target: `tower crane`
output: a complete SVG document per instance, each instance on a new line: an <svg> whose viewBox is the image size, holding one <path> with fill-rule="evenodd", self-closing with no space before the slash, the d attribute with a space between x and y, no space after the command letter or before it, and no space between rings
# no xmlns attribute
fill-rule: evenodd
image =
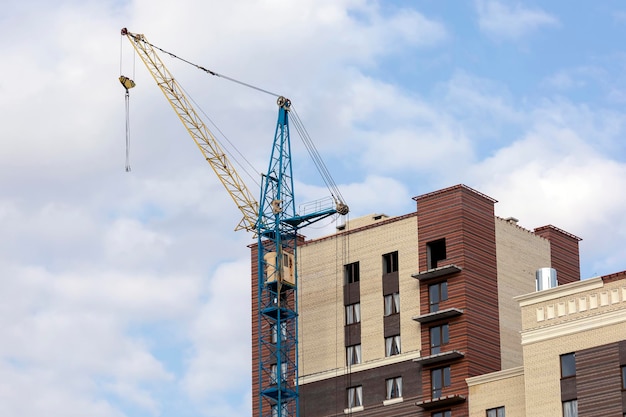
<svg viewBox="0 0 626 417"><path fill-rule="evenodd" d="M297 213L294 196L290 134L291 101L280 95L277 100L278 117L268 169L262 178L259 203L253 196L232 165L216 139L201 119L157 53L157 49L166 52L148 42L144 35L129 32L125 27L121 32L122 36L126 36L209 164L243 215L242 219L235 230L246 230L254 233L257 240L257 279L258 283L257 304L257 345L258 371L257 392L259 417L299 417L298 362L298 342L297 253L299 229L335 214L347 214L349 210L337 190L333 196L333 205L324 207L318 206L306 213ZM128 90L130 83L128 77L120 76L120 82ZM212 75L220 75L202 67L196 66Z"/></svg>

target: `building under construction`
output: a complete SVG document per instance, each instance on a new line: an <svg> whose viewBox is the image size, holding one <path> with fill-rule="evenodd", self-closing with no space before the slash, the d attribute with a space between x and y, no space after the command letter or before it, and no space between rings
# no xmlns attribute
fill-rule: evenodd
<svg viewBox="0 0 626 417"><path fill-rule="evenodd" d="M542 289L580 281L578 237L550 224L530 230L518 226L516 218L501 218L494 215L494 199L464 185L459 185L415 197L416 211L393 218L381 213L354 219L339 227L333 235L300 242L297 259L298 275L298 303L298 363L299 415L306 417L353 415L357 416L426 416L431 417L474 416L503 417L505 412L492 391L489 397L493 407L474 410L470 395L480 396L480 377L510 370L523 374L525 348L522 341L524 327L520 299ZM256 248L252 245L253 322L256 316L254 290L257 286ZM277 342L282 336L280 329L261 329L253 324L253 346L258 339L258 332L271 332L270 339ZM252 362L253 385L259 377L259 345L253 347ZM509 405L506 415L526 416L525 410L514 412ZM253 416L259 416L258 398L253 398ZM622 327L626 326L626 311L622 311Z"/></svg>

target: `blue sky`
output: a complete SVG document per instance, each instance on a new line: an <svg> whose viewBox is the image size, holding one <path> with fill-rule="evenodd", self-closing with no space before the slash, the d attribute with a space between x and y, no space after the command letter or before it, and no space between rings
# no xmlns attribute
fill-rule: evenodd
<svg viewBox="0 0 626 417"><path fill-rule="evenodd" d="M145 69L119 34L122 27L144 34L153 43L212 70L289 96L352 210L351 218L375 212L398 216L416 209L411 197L462 182L496 199L496 215L516 217L527 230L551 223L580 237L582 278L626 270L626 147L625 143L626 65L626 6L620 1L585 2L468 0L464 1L269 0L193 1L7 1L0 15L0 42L4 56L0 68L1 149L0 156L0 320L0 415L29 417L250 416L249 234L232 232L240 216ZM178 61L165 62L195 101L254 165L253 173L265 170L276 123L275 98L205 74ZM302 146L293 140L297 201L304 202L327 195ZM131 173L124 172L124 92L116 78L122 73L135 79L138 86L131 91ZM311 237L334 229L331 222L305 231Z"/></svg>

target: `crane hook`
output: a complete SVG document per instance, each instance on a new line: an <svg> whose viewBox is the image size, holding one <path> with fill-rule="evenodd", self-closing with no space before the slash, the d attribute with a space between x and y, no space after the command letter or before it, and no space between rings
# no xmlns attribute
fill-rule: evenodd
<svg viewBox="0 0 626 417"><path fill-rule="evenodd" d="M131 79L125 76L121 75L119 78L119 80L122 85L125 89L128 94L128 89L135 87L135 82Z"/></svg>
<svg viewBox="0 0 626 417"><path fill-rule="evenodd" d="M125 168L126 172L130 172L130 131L129 108L129 89L135 87L135 82L131 79L122 75L118 78L120 82L125 89L125 98L126 120L126 164Z"/></svg>

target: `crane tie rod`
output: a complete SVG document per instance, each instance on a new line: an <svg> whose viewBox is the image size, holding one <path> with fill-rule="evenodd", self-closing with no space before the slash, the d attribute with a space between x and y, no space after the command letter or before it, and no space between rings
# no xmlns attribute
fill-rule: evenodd
<svg viewBox="0 0 626 417"><path fill-rule="evenodd" d="M135 38L135 40L143 42L160 51L176 59L180 60L201 70L211 75L219 77L241 85L258 91L264 93L271 95L278 98L282 95L280 95L261 88L245 82L235 79L205 68L205 67L196 64L178 56L155 45L147 41L144 37L139 38L127 31L127 33Z"/></svg>

